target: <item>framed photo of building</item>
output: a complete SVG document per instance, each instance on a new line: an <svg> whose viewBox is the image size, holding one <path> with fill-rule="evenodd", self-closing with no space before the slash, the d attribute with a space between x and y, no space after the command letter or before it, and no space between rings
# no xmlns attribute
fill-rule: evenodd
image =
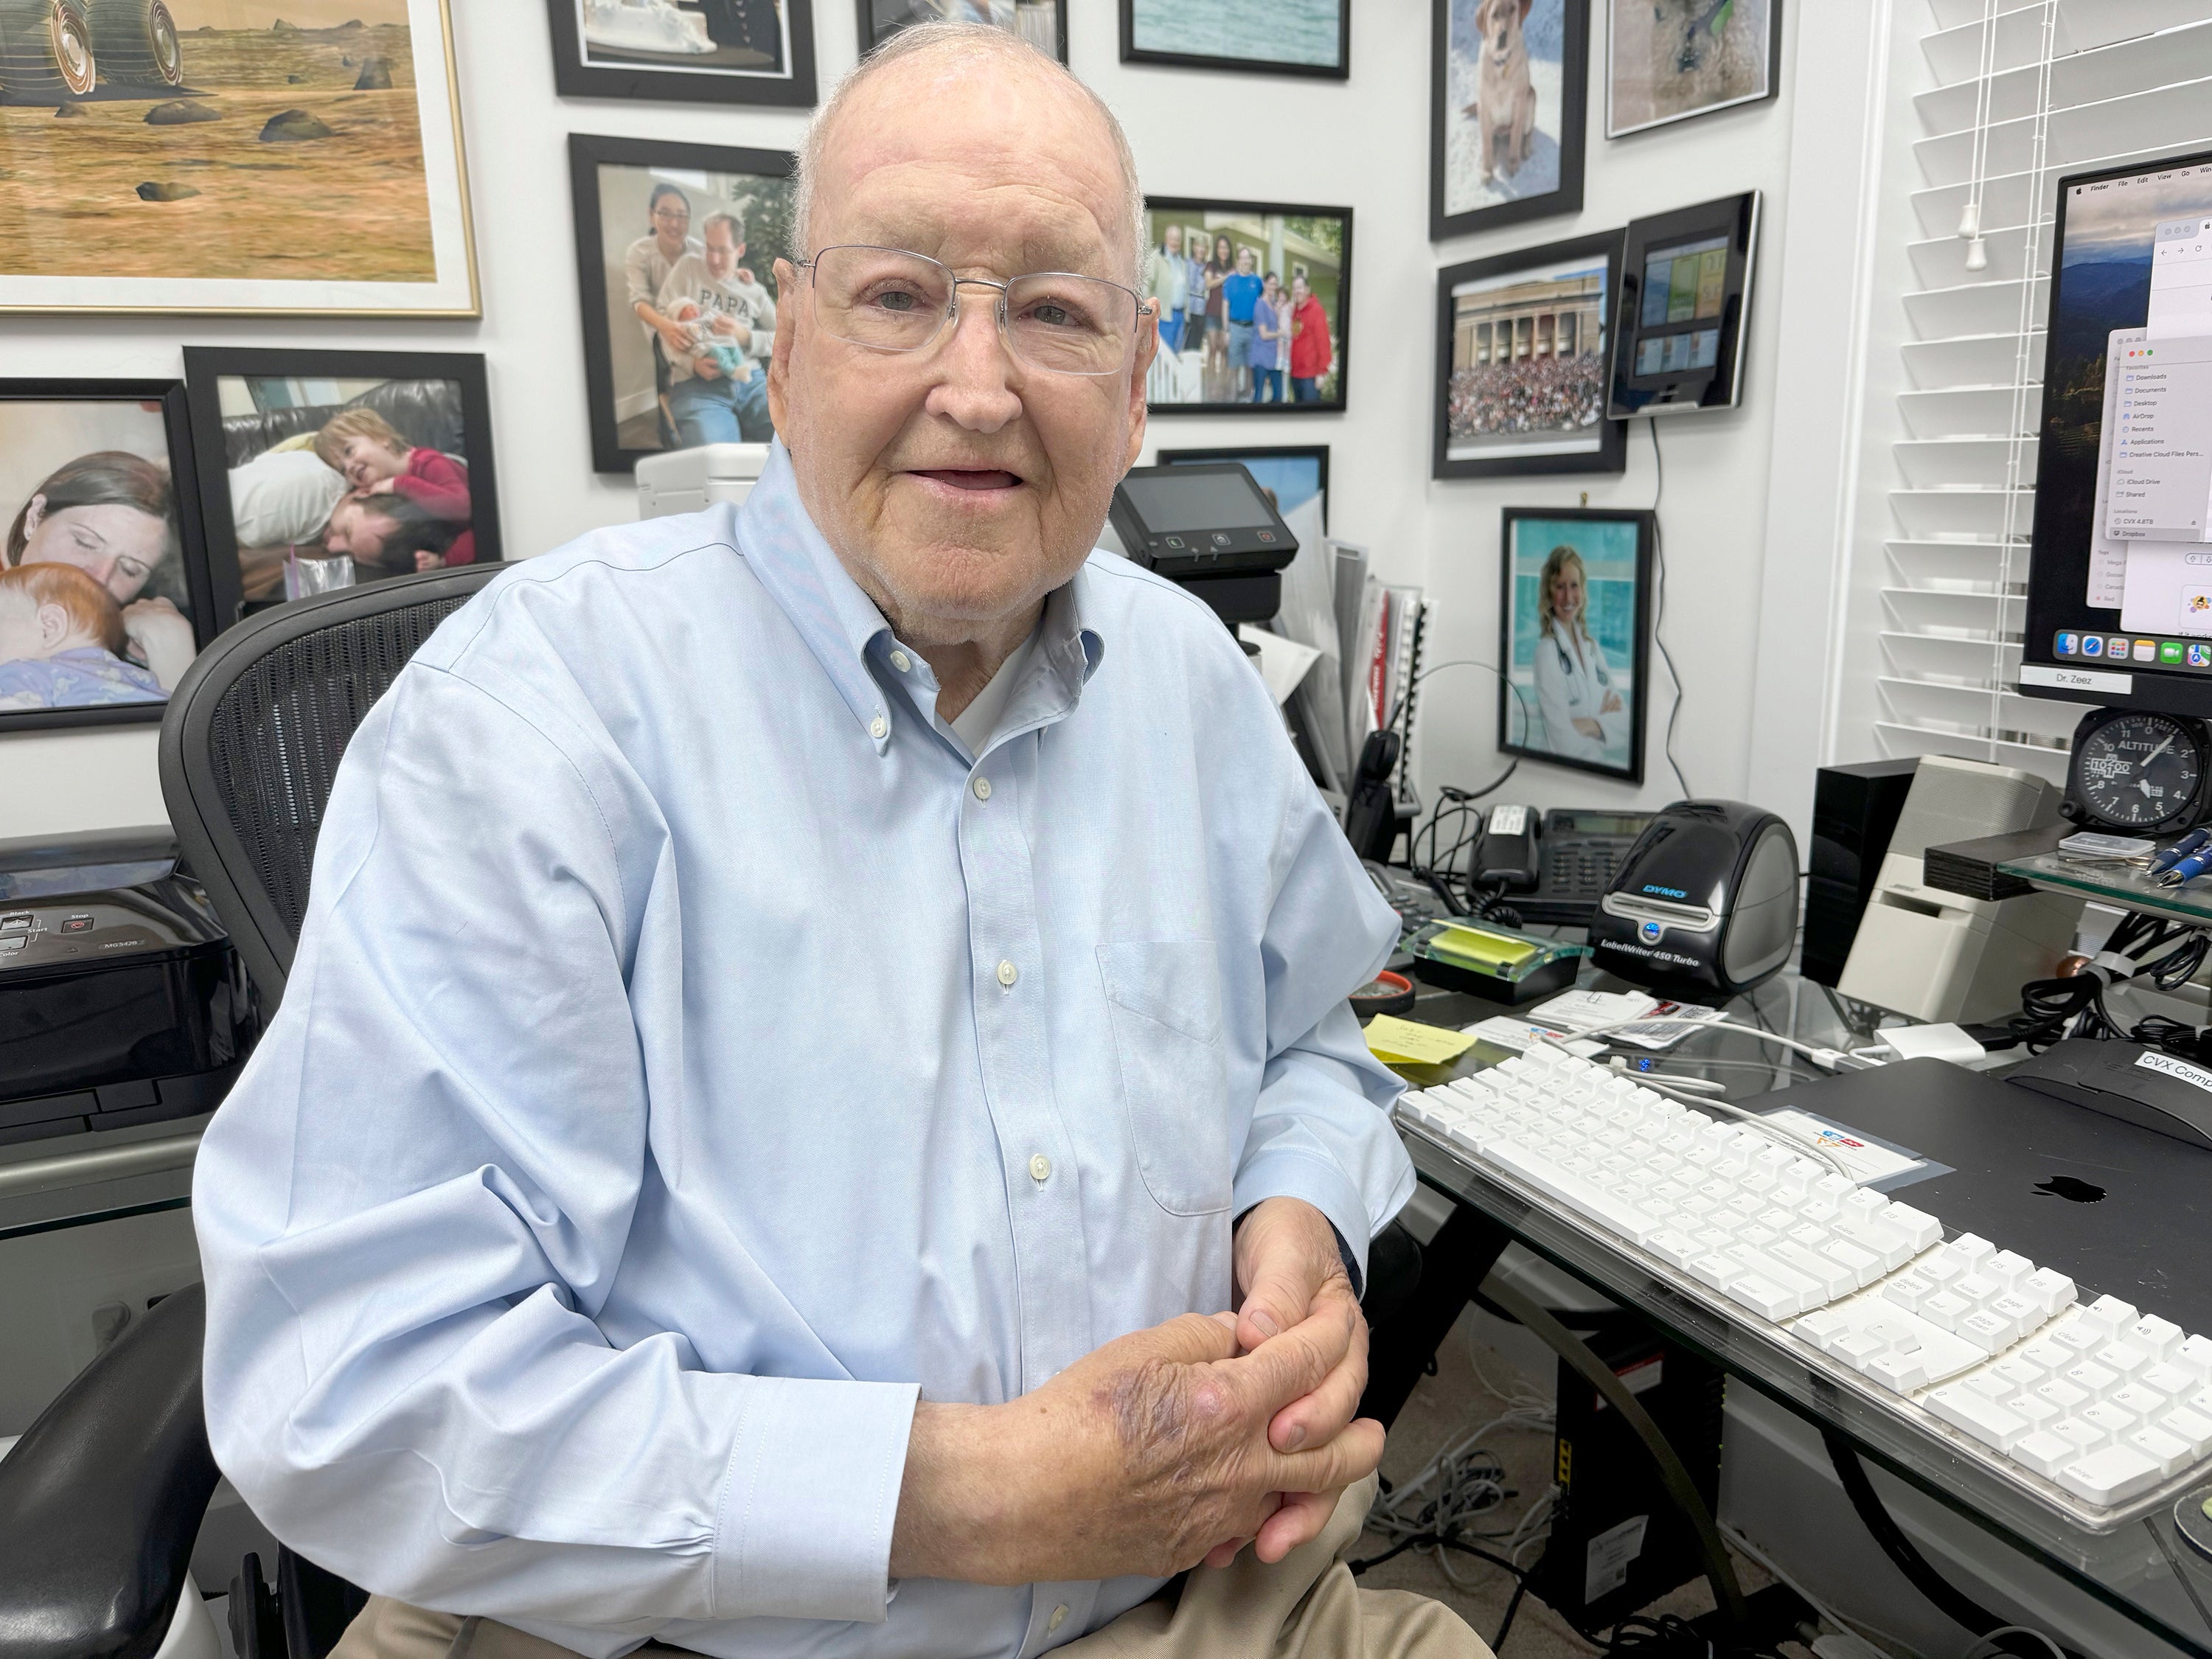
<svg viewBox="0 0 2212 1659"><path fill-rule="evenodd" d="M177 381L0 380L0 732L27 728L157 721L184 671L215 630L183 384Z"/></svg>
<svg viewBox="0 0 2212 1659"><path fill-rule="evenodd" d="M1066 64L1067 61L1067 0L857 0L859 38L863 54L882 45L904 29L918 23L947 20L989 23L1018 35Z"/></svg>
<svg viewBox="0 0 2212 1659"><path fill-rule="evenodd" d="M284 600L420 571L496 561L502 557L483 357L471 354L185 347L186 395L207 545L215 631Z"/></svg>
<svg viewBox="0 0 2212 1659"><path fill-rule="evenodd" d="M1717 7L1707 0L1609 0L1606 134L1612 138L1776 96L1780 80L1780 0L1734 0Z"/></svg>
<svg viewBox="0 0 2212 1659"><path fill-rule="evenodd" d="M1605 418L1610 374L1609 319L1620 283L1622 234L1615 230L1463 264L1439 272L1437 294L1437 401L1432 477L1449 478L1559 473L1620 473L1626 467L1626 423Z"/></svg>
<svg viewBox="0 0 2212 1659"><path fill-rule="evenodd" d="M811 107L817 99L811 0L547 0L555 57L556 89L565 96Z"/></svg>
<svg viewBox="0 0 2212 1659"><path fill-rule="evenodd" d="M1247 447L1160 449L1156 459L1162 465L1234 462L1243 465L1285 517L1313 501L1324 534L1327 529L1329 450L1327 445Z"/></svg>
<svg viewBox="0 0 2212 1659"><path fill-rule="evenodd" d="M1121 62L1223 71L1348 79L1351 0L1277 0L1265 7L1254 7L1241 0L1120 0L1120 57Z"/></svg>
<svg viewBox="0 0 2212 1659"><path fill-rule="evenodd" d="M1430 236L1437 240L1535 218L1579 211L1583 199L1588 52L1588 0L1432 0Z"/></svg>
<svg viewBox="0 0 2212 1659"><path fill-rule="evenodd" d="M276 8L205 3L84 8L56 1L51 7L13 5L9 16L49 11L52 27L10 20L0 148L0 312L125 312L452 319L481 314L447 0L361 0L357 5Z"/></svg>
<svg viewBox="0 0 2212 1659"><path fill-rule="evenodd" d="M1641 784L1644 774L1644 730L1648 677L1649 605L1656 516L1649 511L1507 507L1501 516L1501 660L1506 668L1509 693L1500 699L1498 747L1510 753Z"/></svg>
<svg viewBox="0 0 2212 1659"><path fill-rule="evenodd" d="M1143 290L1158 308L1161 341L1147 376L1147 407L1158 414L1340 412L1346 408L1352 210L1340 208L1147 198Z"/></svg>
<svg viewBox="0 0 2212 1659"><path fill-rule="evenodd" d="M571 134L569 147L593 465L601 472L629 472L640 457L714 441L766 441L771 435L765 385L776 319L772 262L789 245L793 158L790 153Z"/></svg>

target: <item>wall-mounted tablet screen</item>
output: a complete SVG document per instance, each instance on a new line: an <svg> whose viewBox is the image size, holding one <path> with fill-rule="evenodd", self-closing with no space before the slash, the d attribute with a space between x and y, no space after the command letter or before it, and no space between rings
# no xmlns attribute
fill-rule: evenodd
<svg viewBox="0 0 2212 1659"><path fill-rule="evenodd" d="M1755 191L1633 222L1628 228L1608 412L1613 418L1733 406L1738 400L1757 229L1759 196Z"/></svg>

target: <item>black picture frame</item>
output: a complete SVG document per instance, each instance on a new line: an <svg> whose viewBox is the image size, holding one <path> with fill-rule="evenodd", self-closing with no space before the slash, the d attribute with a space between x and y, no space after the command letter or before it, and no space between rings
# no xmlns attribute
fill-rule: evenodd
<svg viewBox="0 0 2212 1659"><path fill-rule="evenodd" d="M209 574L193 442L184 381L177 380L79 380L42 378L0 378L0 402L159 403L176 504L179 561L191 604L195 647L203 649L218 630L214 624L216 600ZM64 708L0 710L0 734L32 730L159 723L168 705L161 702ZM11 527L21 504L0 503L0 538Z"/></svg>
<svg viewBox="0 0 2212 1659"><path fill-rule="evenodd" d="M609 293L599 179L599 167L608 166L791 179L797 161L793 153L649 139L571 134L568 140L576 257L593 470L599 473L628 474L643 457L666 452L658 447L624 447L620 434L611 341L603 329L609 313Z"/></svg>
<svg viewBox="0 0 2212 1659"><path fill-rule="evenodd" d="M1613 363L1613 331L1621 284L1623 233L1613 230L1463 263L1441 270L1437 279L1431 477L1443 479L1567 474L1621 474L1626 468L1626 422L1603 416ZM1449 413L1458 341L1455 289L1463 284L1551 268L1599 255L1605 258L1605 285L1595 307L1601 333L1595 349L1577 354L1589 358L1595 374L1594 391L1599 411L1595 445L1589 449L1563 453L1452 457ZM1553 340L1556 349L1559 325L1554 320Z"/></svg>
<svg viewBox="0 0 2212 1659"><path fill-rule="evenodd" d="M857 32L856 36L863 57L894 37L910 23L878 29L874 18L872 0L855 0ZM1054 0L1058 60L1065 66L1069 63L1067 0Z"/></svg>
<svg viewBox="0 0 2212 1659"><path fill-rule="evenodd" d="M1449 46L1454 0L1431 0L1430 195L1430 240L1438 241L1539 218L1579 212L1583 201L1588 117L1589 0L1535 0L1540 4L1558 3L1561 8L1562 45L1558 185L1553 191L1454 212L1447 211L1448 167L1452 137Z"/></svg>
<svg viewBox="0 0 2212 1659"><path fill-rule="evenodd" d="M1328 516L1329 445L1299 446L1248 446L1201 448L1162 448L1156 452L1156 461L1163 465L1277 459L1285 460L1310 459L1316 464L1318 492L1321 497L1322 526L1326 533Z"/></svg>
<svg viewBox="0 0 2212 1659"><path fill-rule="evenodd" d="M1335 64L1308 64L1263 59L1208 56L1139 48L1134 43L1134 0L1119 0L1119 57L1121 63L1220 72L1294 76L1311 79L1348 80L1350 73L1350 31L1351 0L1339 0L1338 30L1339 57Z"/></svg>
<svg viewBox="0 0 2212 1659"><path fill-rule="evenodd" d="M1147 197L1144 202L1148 224L1155 213L1233 214L1266 217L1324 217L1341 220L1342 230L1332 365L1336 374L1336 393L1333 399L1309 402L1157 402L1147 399L1147 411L1152 416L1303 416L1342 414L1348 407L1349 326L1352 312L1351 278L1354 258L1353 209L1347 207L1246 202L1201 198Z"/></svg>
<svg viewBox="0 0 2212 1659"><path fill-rule="evenodd" d="M219 382L229 377L453 381L459 387L464 456L469 472L471 520L478 564L503 561L485 360L482 354L185 346L185 387L216 633L245 617L244 581L233 511Z"/></svg>
<svg viewBox="0 0 2212 1659"><path fill-rule="evenodd" d="M1499 650L1507 684L1499 699L1497 748L1515 756L1641 785L1644 780L1651 646L1650 619L1657 515L1649 509L1511 507L1502 509L1499 552L1501 586ZM1546 648L1542 635L1533 635L1531 685L1524 690L1517 675L1516 525L1524 522L1632 525L1635 537L1630 702L1626 711L1628 757L1626 765L1609 764L1557 748L1511 740L1512 714L1522 713L1524 737L1531 717L1541 719L1541 692L1535 684L1535 654ZM1586 579L1584 616L1589 611Z"/></svg>
<svg viewBox="0 0 2212 1659"><path fill-rule="evenodd" d="M1628 125L1615 125L1615 86L1620 67L1614 15L1620 0L1607 0L1607 67L1604 114L1607 137L1611 141L1716 113L1775 100L1780 91L1782 68L1783 0L1736 0L1737 4L1763 6L1768 15L1765 91L1723 100Z"/></svg>
<svg viewBox="0 0 2212 1659"><path fill-rule="evenodd" d="M811 108L817 98L811 0L775 0L787 11L791 63L787 76L763 76L736 70L681 70L655 67L645 61L632 68L586 63L579 25L578 0L547 0L557 94L565 97L724 104L777 107Z"/></svg>

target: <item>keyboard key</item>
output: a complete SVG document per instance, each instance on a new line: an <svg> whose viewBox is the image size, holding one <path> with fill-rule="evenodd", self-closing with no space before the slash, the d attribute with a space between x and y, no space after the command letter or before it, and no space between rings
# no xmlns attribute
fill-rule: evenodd
<svg viewBox="0 0 2212 1659"><path fill-rule="evenodd" d="M2075 1446L2079 1454L2093 1452L2112 1443L2109 1433L2075 1416L2067 1416L2051 1426L2051 1431L2064 1438Z"/></svg>
<svg viewBox="0 0 2212 1659"><path fill-rule="evenodd" d="M2086 1320L2077 1320L2073 1322L2059 1326L2051 1332L2051 1340L2074 1352L2078 1358L2106 1345L2106 1334L2098 1324Z"/></svg>
<svg viewBox="0 0 2212 1659"><path fill-rule="evenodd" d="M2108 1401L2100 1401L2082 1407L2076 1413L2078 1419L2106 1432L2117 1439L2139 1426L2140 1420L2133 1414Z"/></svg>
<svg viewBox="0 0 2212 1659"><path fill-rule="evenodd" d="M1893 1351L1877 1355L1863 1368L1866 1375L1902 1395L1923 1385L1928 1380L1923 1358L1918 1353L1908 1354Z"/></svg>
<svg viewBox="0 0 2212 1659"><path fill-rule="evenodd" d="M2004 1285L1976 1272L1971 1272L1951 1281L1946 1288L1949 1292L1978 1307L1985 1305L2003 1293Z"/></svg>
<svg viewBox="0 0 2212 1659"><path fill-rule="evenodd" d="M1935 1293L1935 1285L1914 1273L1906 1273L1889 1281L1882 1289L1883 1297L1910 1311L1917 1311L1928 1297Z"/></svg>
<svg viewBox="0 0 2212 1659"><path fill-rule="evenodd" d="M2039 1268L2028 1275L2014 1287L2016 1292L2034 1301L2046 1316L2057 1314L2076 1299L2076 1288L2070 1277L2047 1268Z"/></svg>
<svg viewBox="0 0 2212 1659"><path fill-rule="evenodd" d="M2108 1340L2137 1322L2140 1316L2136 1307L2107 1294L2100 1297L2083 1310L2083 1317L2106 1333Z"/></svg>
<svg viewBox="0 0 2212 1659"><path fill-rule="evenodd" d="M1978 1268L1979 1273L2008 1290L2016 1286L2020 1281L2035 1271L2034 1264L2027 1258L2009 1250L2000 1249L1984 1261Z"/></svg>
<svg viewBox="0 0 2212 1659"><path fill-rule="evenodd" d="M1839 1335L1827 1344L1827 1352L1856 1369L1864 1370L1869 1361L1879 1355L1894 1351L1894 1344L1880 1334L1859 1328Z"/></svg>
<svg viewBox="0 0 2212 1659"><path fill-rule="evenodd" d="M1945 1291L1927 1297L1919 1311L1919 1316L1945 1330L1954 1330L1959 1321L1975 1310L1970 1303Z"/></svg>
<svg viewBox="0 0 2212 1659"><path fill-rule="evenodd" d="M2062 1371L2075 1362L2077 1356L2072 1350L2046 1340L2039 1340L2022 1347L2019 1357L2027 1362L2038 1366L2048 1374Z"/></svg>
<svg viewBox="0 0 2212 1659"><path fill-rule="evenodd" d="M2045 1317L2035 1304L2017 1294L2008 1292L1994 1298L1983 1310L2006 1322L2016 1336L2039 1327Z"/></svg>
<svg viewBox="0 0 2212 1659"><path fill-rule="evenodd" d="M1970 1267L1974 1267L1996 1253L1996 1247L1989 1241L1972 1233L1966 1233L1954 1240L1949 1247L1950 1251Z"/></svg>
<svg viewBox="0 0 2212 1659"><path fill-rule="evenodd" d="M2212 1450L2212 1419L2187 1407L2179 1407L2158 1419L2158 1426L2191 1445L2192 1457L2201 1458Z"/></svg>
<svg viewBox="0 0 2212 1659"><path fill-rule="evenodd" d="M2192 1334L2186 1337L2173 1353L2173 1362L2202 1380L2212 1381L2212 1340L2199 1334Z"/></svg>
<svg viewBox="0 0 2212 1659"><path fill-rule="evenodd" d="M1916 1265L1915 1272L1934 1283L1944 1285L1966 1275L1969 1270L1968 1265L1962 1258L1953 1255L1948 1249Z"/></svg>
<svg viewBox="0 0 2212 1659"><path fill-rule="evenodd" d="M2122 1379L2118 1374L2091 1360L2081 1360L2061 1373L2063 1379L2091 1397L2104 1397L2120 1384Z"/></svg>
<svg viewBox="0 0 2212 1659"><path fill-rule="evenodd" d="M1802 1292L1785 1288L1749 1273L1725 1285L1724 1294L1776 1322L1800 1310L1803 1304Z"/></svg>
<svg viewBox="0 0 2212 1659"><path fill-rule="evenodd" d="M2020 1438L2009 1449L2007 1455L2046 1478L2055 1478L2059 1469L2078 1460L2081 1451L2072 1441L2040 1427Z"/></svg>
<svg viewBox="0 0 2212 1659"><path fill-rule="evenodd" d="M2123 1443L2159 1463L2161 1476L2173 1474L2195 1460L2189 1443L2173 1436L2154 1425L2143 1425L2123 1437Z"/></svg>
<svg viewBox="0 0 2212 1659"><path fill-rule="evenodd" d="M1997 1360L1990 1368L1992 1372L2005 1378L2014 1389L2031 1389L2047 1380L2049 1374L2045 1369L2022 1354L2015 1353Z"/></svg>
<svg viewBox="0 0 2212 1659"><path fill-rule="evenodd" d="M2109 1506L2124 1501L2154 1486L2161 1477L2160 1466L2133 1447L2114 1446L2094 1451L2072 1465L2061 1470L2056 1478L2062 1486L2096 1505Z"/></svg>
<svg viewBox="0 0 2212 1659"><path fill-rule="evenodd" d="M2037 1428L2047 1427L2066 1413L2032 1390L2014 1394L2005 1401L2006 1407Z"/></svg>
<svg viewBox="0 0 2212 1659"><path fill-rule="evenodd" d="M1959 1321L1954 1328L1956 1334L1974 1342L1987 1353L1995 1354L2009 1346L2016 1334L2011 1323L1986 1310L1977 1310Z"/></svg>
<svg viewBox="0 0 2212 1659"><path fill-rule="evenodd" d="M2172 1398L2136 1383L2127 1383L2116 1389L2107 1397L2112 1404L2142 1419L2155 1419L2175 1407L2176 1401Z"/></svg>
<svg viewBox="0 0 2212 1659"><path fill-rule="evenodd" d="M1923 1402L1932 1414L2002 1452L2029 1431L2027 1423L1994 1401L1962 1384L1948 1384L1932 1390Z"/></svg>
<svg viewBox="0 0 2212 1659"><path fill-rule="evenodd" d="M2094 1357L2096 1363L2125 1377L2132 1376L2145 1368L2150 1362L2151 1356L2126 1343L2112 1343L2097 1350Z"/></svg>
<svg viewBox="0 0 2212 1659"><path fill-rule="evenodd" d="M2148 1366L2133 1379L2136 1383L2177 1401L2185 1399L2197 1389L2197 1380L2181 1368L2169 1363L2161 1362Z"/></svg>
<svg viewBox="0 0 2212 1659"><path fill-rule="evenodd" d="M2093 1395L2058 1376L2035 1386L2034 1393L2069 1413L2082 1405L2092 1402Z"/></svg>
<svg viewBox="0 0 2212 1659"><path fill-rule="evenodd" d="M1821 1309L1808 1313L1791 1327L1796 1333L1814 1346L1824 1349L1830 1340L1851 1328L1850 1322L1844 1316L1832 1310Z"/></svg>
<svg viewBox="0 0 2212 1659"><path fill-rule="evenodd" d="M1820 1253L1851 1272L1857 1285L1871 1285L1883 1272L1881 1258L1847 1238L1832 1237L1820 1248Z"/></svg>
<svg viewBox="0 0 2212 1659"><path fill-rule="evenodd" d="M2180 1346L2185 1334L2179 1325L2155 1316L2147 1316L2134 1323L2123 1335L2123 1340L2131 1346L2145 1351L2154 1360L2164 1360Z"/></svg>
<svg viewBox="0 0 2212 1659"><path fill-rule="evenodd" d="M1991 1401L2002 1404L2019 1391L2011 1381L1997 1374L1992 1369L1972 1374L1958 1385L1972 1389Z"/></svg>
<svg viewBox="0 0 2212 1659"><path fill-rule="evenodd" d="M1847 1295L1859 1285L1855 1270L1832 1257L1808 1249L1792 1240L1783 1238L1765 1246L1776 1260L1820 1285L1822 1300L1831 1300Z"/></svg>
<svg viewBox="0 0 2212 1659"><path fill-rule="evenodd" d="M1883 1215L1885 1224L1904 1235L1917 1251L1925 1250L1942 1242L1942 1225L1936 1218L1905 1205L1892 1203Z"/></svg>

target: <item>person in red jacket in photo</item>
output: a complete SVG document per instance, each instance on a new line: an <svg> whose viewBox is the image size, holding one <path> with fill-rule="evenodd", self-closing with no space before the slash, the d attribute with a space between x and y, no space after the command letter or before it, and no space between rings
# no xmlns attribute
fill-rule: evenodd
<svg viewBox="0 0 2212 1659"><path fill-rule="evenodd" d="M1334 358L1328 316L1321 302L1312 294L1304 274L1294 276L1291 288L1290 371L1292 398L1297 403L1320 402L1319 383L1329 370Z"/></svg>
<svg viewBox="0 0 2212 1659"><path fill-rule="evenodd" d="M451 567L473 562L475 553L469 480L465 465L436 449L411 447L379 413L366 407L343 410L321 427L313 443L318 456L343 476L356 495L400 495L435 518L464 526L439 561L434 556L418 568Z"/></svg>

